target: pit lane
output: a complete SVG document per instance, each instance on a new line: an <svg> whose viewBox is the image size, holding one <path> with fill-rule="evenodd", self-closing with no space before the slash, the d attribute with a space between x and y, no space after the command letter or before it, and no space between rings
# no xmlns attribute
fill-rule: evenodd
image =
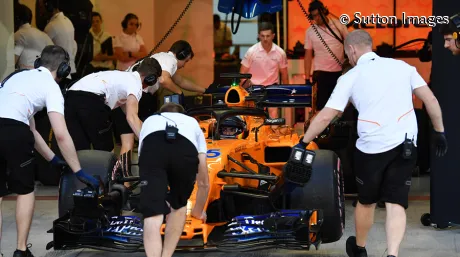
<svg viewBox="0 0 460 257"><path fill-rule="evenodd" d="M407 227L407 232L401 247L400 256L416 256L425 257L440 256L447 257L460 256L460 234L457 228L447 230L439 230L429 227L424 227L420 222L420 215L430 211L429 198L420 192L426 192L429 185L429 177L414 178L410 206L408 210ZM126 253L106 252L86 249L63 251L45 250L46 244L52 240L52 235L45 232L51 228L53 220L57 218L58 206L54 187L47 187L37 186L36 207L35 213L28 242L32 244L31 252L36 256L52 257L59 256L71 257L116 256L128 256L132 257L145 256L145 253ZM354 235L354 222L352 200L346 200L346 226L344 235L338 242L321 245L320 250L312 250L308 252L281 250L269 250L241 253L237 252L229 253L218 252L198 253L177 253L173 256L201 257L220 256L230 257L235 256L249 257L282 256L332 256L336 257L347 256L345 252L345 242L348 236ZM16 247L16 226L14 214L15 208L14 196L5 198L3 202L3 222L2 253L6 256L11 256ZM376 222L369 235L369 243L367 247L369 256L386 256L385 222L385 209L377 209L375 217Z"/></svg>

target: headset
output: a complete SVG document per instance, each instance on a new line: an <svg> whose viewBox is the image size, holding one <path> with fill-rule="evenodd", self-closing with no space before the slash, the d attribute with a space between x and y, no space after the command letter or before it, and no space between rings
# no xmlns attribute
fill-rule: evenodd
<svg viewBox="0 0 460 257"><path fill-rule="evenodd" d="M329 15L329 11L327 7L325 6L324 5L321 1L317 0L313 0L310 4L308 12L309 12L308 17L308 19L313 20L313 17L311 13L314 10L318 9L320 13L321 13L326 16Z"/></svg>
<svg viewBox="0 0 460 257"><path fill-rule="evenodd" d="M454 39L460 42L460 13L457 13L449 18L449 23L452 28L455 32L453 32L453 35L452 35Z"/></svg>
<svg viewBox="0 0 460 257"><path fill-rule="evenodd" d="M70 60L68 53L62 48L61 48L65 55L65 60L59 65L57 70L56 73L56 77L60 79L65 78L71 73ZM41 65L41 57L38 57L34 62L34 68L36 69L40 67Z"/></svg>
<svg viewBox="0 0 460 257"><path fill-rule="evenodd" d="M189 56L191 55L192 51L191 47L192 46L188 45L186 47L176 54L176 58L179 60L184 60Z"/></svg>
<svg viewBox="0 0 460 257"><path fill-rule="evenodd" d="M148 74L150 75L145 76L144 81L143 79L144 84L148 86L152 86L156 84L158 79L156 75L152 74Z"/></svg>
<svg viewBox="0 0 460 257"><path fill-rule="evenodd" d="M125 17L121 23L123 29L127 29L128 23L129 20L132 19L137 19L138 21L137 27L139 30L140 24L140 22L138 16L132 13L128 13Z"/></svg>

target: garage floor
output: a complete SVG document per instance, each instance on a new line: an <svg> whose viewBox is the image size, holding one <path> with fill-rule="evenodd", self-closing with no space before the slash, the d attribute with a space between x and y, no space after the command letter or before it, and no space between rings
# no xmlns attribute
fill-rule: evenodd
<svg viewBox="0 0 460 257"><path fill-rule="evenodd" d="M428 257L440 256L447 257L460 256L460 234L458 229L439 230L421 225L420 216L424 213L429 212L429 176L414 178L411 196L411 204L408 210L408 223L406 236L401 248L400 256ZM146 256L142 253L130 254L110 253L91 250L63 251L49 251L45 249L47 243L52 240L52 235L45 232L51 228L52 221L57 217L56 187L47 187L37 186L37 197L35 214L30 233L29 242L33 245L31 249L35 256L65 256L69 257L108 256ZM260 251L252 253L224 253L175 254L174 256L252 256L333 256L337 257L346 256L345 249L345 241L347 237L354 234L353 206L351 200L346 201L346 231L341 240L335 243L322 245L319 251L313 250L309 252L283 251ZM14 215L15 205L14 197L8 197L3 202L3 239L1 244L4 257L11 256L16 246L16 228ZM386 257L385 228L385 209L376 209L375 225L371 231L367 248L370 256Z"/></svg>

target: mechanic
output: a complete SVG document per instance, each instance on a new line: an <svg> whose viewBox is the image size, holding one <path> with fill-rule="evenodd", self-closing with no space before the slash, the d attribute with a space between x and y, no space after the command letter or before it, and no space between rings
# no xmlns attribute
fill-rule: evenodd
<svg viewBox="0 0 460 257"><path fill-rule="evenodd" d="M275 35L274 26L270 23L264 22L259 25L258 32L258 39L261 41L250 47L246 53L241 63L240 73L244 74L248 73L252 74L252 78L246 82L246 79L241 80L240 86L247 88L253 85L271 86L269 85L279 84L279 78L281 73L281 84L289 84L288 73L288 68L287 56L284 50L274 43L273 42ZM272 107L274 108L268 108L269 114L271 118L278 118L278 108Z"/></svg>
<svg viewBox="0 0 460 257"><path fill-rule="evenodd" d="M64 115L64 100L57 82L68 75L70 71L68 54L64 49L58 46L51 45L45 47L41 53L41 57L37 61L38 68L18 71L9 75L2 83L0 88L0 206L3 197L11 193L17 193L16 215L17 233L17 249L14 253L14 257L33 256L26 244L33 216L34 207L35 167L34 149L53 165L60 167L68 165L80 181L94 188L98 188L98 181L84 172L81 168L73 142L67 130ZM47 108L49 119L60 150L67 164L53 152L35 128L34 114L45 107Z"/></svg>
<svg viewBox="0 0 460 257"><path fill-rule="evenodd" d="M59 0L43 0L45 7L46 11L52 16L45 28L44 31L50 37L54 44L60 46L66 50L70 57L70 62L71 72L67 78L74 80L77 71L76 69L75 58L77 51L77 44L74 37L75 30L73 24L69 18L65 16L63 12L59 8Z"/></svg>
<svg viewBox="0 0 460 257"><path fill-rule="evenodd" d="M141 120L144 120L157 111L157 108L153 108L161 101L157 101L153 95L161 88L167 89L167 90L177 94L183 95L182 89L188 90L193 92L204 93L206 88L199 86L176 73L177 70L185 67L186 63L190 61L194 56L194 53L191 46L187 41L180 40L173 43L168 52L162 52L151 55L150 57L158 61L161 67L161 76L155 84L144 89L143 95L139 105L139 116ZM122 112L119 108L114 110L113 114L114 120L115 130L119 132L122 145L120 155L134 149L134 136L133 132L126 123ZM144 59L142 59L127 70L130 71L138 70L137 69Z"/></svg>
<svg viewBox="0 0 460 257"><path fill-rule="evenodd" d="M451 51L453 55L458 56L456 55L460 55L460 33L452 27L452 25L447 24L444 24L440 25L440 31L443 36L445 41L444 46L447 49ZM455 40L454 36L455 37L457 38Z"/></svg>
<svg viewBox="0 0 460 257"><path fill-rule="evenodd" d="M20 69L34 69L34 62L46 46L54 44L47 34L31 26L32 16L32 11L26 6L22 4L15 5L14 14L14 25L15 29L14 38L14 50L16 66Z"/></svg>
<svg viewBox="0 0 460 257"><path fill-rule="evenodd" d="M366 243L374 218L375 203L380 200L386 203L387 219L388 256L397 256L400 244L404 236L406 223L406 215L405 211L408 207L408 194L410 189L411 175L417 159L417 123L412 100L412 93L422 100L432 121L435 147L437 156L444 156L447 151L447 142L445 136L441 110L436 98L416 69L402 61L389 58L382 58L372 52L372 39L368 32L361 30L354 30L348 34L345 40L345 50L354 68L339 78L338 83L325 106L312 121L303 138L296 147L303 148L328 126L332 119L347 106L349 101L359 110L358 124L359 138L356 144L357 150L355 156L356 170L356 178L358 190L358 203L355 210L356 236L352 236L347 239L346 248L348 256L362 257L367 256Z"/></svg>
<svg viewBox="0 0 460 257"><path fill-rule="evenodd" d="M342 42L348 32L346 26L342 24L336 19L330 16L329 12L322 2L315 0L310 3L309 7L310 19L315 22L307 29L305 37L305 50L304 66L306 78L306 84L316 83L316 108L319 112L324 107L334 88L338 79L342 74L342 66L340 63L344 64L344 50ZM324 41L335 56L337 60L329 53L328 49L323 43L318 35L318 32ZM320 14L323 14L328 26L327 26ZM313 77L311 77L312 63L313 59ZM331 29L334 31L335 35L329 30Z"/></svg>
<svg viewBox="0 0 460 257"><path fill-rule="evenodd" d="M130 129L138 138L141 129L142 123L138 116L138 103L142 96L142 89L156 82L161 73L161 68L158 62L154 59L150 59L143 62L139 67L137 71L131 72L112 70L89 74L78 81L70 87L66 95L66 112L65 117L77 150L91 149L91 144L95 150L113 151L114 147L112 131L111 111L119 106L124 113L123 120L128 128L124 128L125 130Z"/></svg>
<svg viewBox="0 0 460 257"><path fill-rule="evenodd" d="M148 257L158 256L167 257L172 256L182 233L185 224L187 202L190 197L196 182L198 186L195 205L191 211L192 217L206 221L206 215L204 208L208 195L209 181L206 156L207 148L204 135L196 119L185 114L182 106L174 103L167 103L161 107L159 113L151 116L143 124L139 141L139 170L140 180L146 184L141 188L140 201L140 209L144 218L144 248ZM166 225L164 243L163 245L160 231L164 218L166 214Z"/></svg>

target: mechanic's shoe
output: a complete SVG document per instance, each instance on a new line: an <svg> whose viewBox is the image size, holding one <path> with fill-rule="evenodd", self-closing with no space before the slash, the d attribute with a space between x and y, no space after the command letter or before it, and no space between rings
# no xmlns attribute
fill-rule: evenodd
<svg viewBox="0 0 460 257"><path fill-rule="evenodd" d="M31 253L29 249L32 245L33 244L28 244L26 250L27 251L22 251L17 249L14 253L13 256L14 257L34 257L32 253Z"/></svg>
<svg viewBox="0 0 460 257"><path fill-rule="evenodd" d="M351 236L347 239L346 244L346 251L348 256L351 257L366 257L368 256L365 247L360 247L356 245L356 238L355 236Z"/></svg>

